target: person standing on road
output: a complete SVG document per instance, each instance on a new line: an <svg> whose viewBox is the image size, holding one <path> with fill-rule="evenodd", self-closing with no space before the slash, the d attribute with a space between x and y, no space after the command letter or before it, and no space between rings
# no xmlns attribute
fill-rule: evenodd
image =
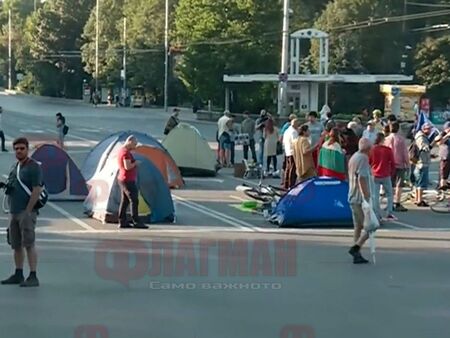
<svg viewBox="0 0 450 338"><path fill-rule="evenodd" d="M299 183L310 178L317 176L314 162L313 157L313 153L315 149L311 146L310 141L311 138L308 124L303 124L299 129L299 136L293 145L294 150L293 154L296 167L296 172Z"/></svg>
<svg viewBox="0 0 450 338"><path fill-rule="evenodd" d="M228 165L228 161L230 149L230 136L228 132L228 123L231 117L230 111L226 110L221 118L220 117L217 123L218 130L217 131L218 153L218 160L221 165L225 167Z"/></svg>
<svg viewBox="0 0 450 338"><path fill-rule="evenodd" d="M362 206L364 200L370 204L371 194L372 178L369 160L369 156L372 144L371 141L366 138L361 138L359 142L359 151L354 154L350 160L348 167L349 171L349 191L348 200L352 213L354 228L354 245L350 248L349 253L353 258L353 264L365 264L369 262L362 256L360 250L369 237L367 232L363 232L364 226L364 214Z"/></svg>
<svg viewBox="0 0 450 338"><path fill-rule="evenodd" d="M266 155L267 163L266 162L267 168L267 174L270 175L270 167L273 162L273 168L272 175L277 171L277 151L278 133L278 129L274 125L274 120L270 117L266 122L265 127L263 134L265 141L264 147L264 151Z"/></svg>
<svg viewBox="0 0 450 338"><path fill-rule="evenodd" d="M375 143L377 132L374 126L374 122L370 121L367 124L367 128L363 133L363 137L368 139L372 142L372 146Z"/></svg>
<svg viewBox="0 0 450 338"><path fill-rule="evenodd" d="M399 123L396 121L391 124L390 129L390 135L386 138L385 145L391 148L393 152L395 164L395 173L392 178L392 182L395 187L394 202L394 212L404 212L409 211L401 203L401 197L403 188L407 173L409 169L409 157L408 148L406 143L406 139L399 133L400 127Z"/></svg>
<svg viewBox="0 0 450 338"><path fill-rule="evenodd" d="M268 119L268 118L266 110L261 110L260 115L256 122L256 133L258 141L259 147L258 161L261 166L263 165L264 161L264 144L265 142L263 133L265 128L265 124Z"/></svg>
<svg viewBox="0 0 450 338"><path fill-rule="evenodd" d="M300 122L297 118L291 121L291 125L286 131L283 136L283 147L284 149L286 162L284 166L285 169L283 179L283 187L286 189L290 189L295 186L297 178L296 171L296 167L294 159L294 153L293 144L297 139L299 135L298 132Z"/></svg>
<svg viewBox="0 0 450 338"><path fill-rule="evenodd" d="M58 137L57 142L58 146L64 149L64 139L68 129L66 125L66 120L62 113L58 112L56 115L56 126L58 134Z"/></svg>
<svg viewBox="0 0 450 338"><path fill-rule="evenodd" d="M319 153L319 147L318 147L320 140L322 134L324 130L324 128L323 124L318 121L318 113L313 111L308 114L308 122L305 124L308 125L308 132L310 139L309 141L312 149L314 150L312 154L314 161L315 166L317 166L318 159Z"/></svg>
<svg viewBox="0 0 450 338"><path fill-rule="evenodd" d="M416 205L419 207L430 207L423 199L423 191L428 188L429 180L429 167L431 163L431 149L432 147L428 138L432 131L432 126L428 123L424 123L420 131L416 134L414 142L415 142L419 153L418 161L415 167L416 190L415 195Z"/></svg>
<svg viewBox="0 0 450 338"><path fill-rule="evenodd" d="M387 200L387 208L386 221L396 221L397 219L393 214L393 200L392 177L395 173L396 167L394 156L392 149L384 145L385 138L383 133L378 133L377 136L374 147L372 147L369 158L369 160L374 178L373 207L379 219L382 219L380 204L380 189L383 187Z"/></svg>
<svg viewBox="0 0 450 338"><path fill-rule="evenodd" d="M443 127L443 131L440 136L435 140L439 146L440 166L439 178L440 178L438 189L445 190L449 189L449 185L447 181L450 175L450 122L446 122Z"/></svg>
<svg viewBox="0 0 450 338"><path fill-rule="evenodd" d="M0 109L0 134L1 146L1 150L2 152L6 152L7 150L5 146L5 136L3 131L2 120L3 110L1 106Z"/></svg>
<svg viewBox="0 0 450 338"><path fill-rule="evenodd" d="M1 281L1 285L19 285L22 287L35 287L39 286L39 281L37 277L37 254L35 246L35 229L38 213L35 207L42 190L43 174L40 165L34 160L29 157L29 141L25 138L19 138L13 141L13 147L17 161L10 172L7 185L7 193L9 201L10 215L10 222L8 230L9 236L8 242L14 251L15 273L6 280ZM30 270L30 276L24 281L23 268L25 257L24 249L26 252ZM26 186L31 193L31 197L22 185Z"/></svg>
<svg viewBox="0 0 450 338"><path fill-rule="evenodd" d="M255 145L255 122L250 116L249 112L247 111L246 110L243 114L244 119L241 124L241 133L244 134L248 134L249 139L248 140L248 144L244 144L243 147L243 155L245 160L248 160L248 152L250 147L250 149L253 161L254 162L256 163L257 161Z"/></svg>
<svg viewBox="0 0 450 338"><path fill-rule="evenodd" d="M166 124L165 128L164 129L164 135L168 135L172 129L173 130L179 123L179 115L180 111L178 108L174 108L173 111L173 112Z"/></svg>
<svg viewBox="0 0 450 338"><path fill-rule="evenodd" d="M131 152L132 150L136 149L137 143L136 136L130 135L127 139L124 145L120 150L118 156L118 165L119 167L118 182L121 192L121 200L119 210L119 228L131 228L133 225L135 228L146 229L149 228L139 220L138 208L139 198L139 191L137 185L137 170L138 163L134 158ZM127 212L129 205L131 208L132 226L127 219Z"/></svg>

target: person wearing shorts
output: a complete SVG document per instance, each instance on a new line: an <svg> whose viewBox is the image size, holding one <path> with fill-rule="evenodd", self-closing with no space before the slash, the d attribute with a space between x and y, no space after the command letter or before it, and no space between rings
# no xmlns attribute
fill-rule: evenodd
<svg viewBox="0 0 450 338"><path fill-rule="evenodd" d="M390 133L387 138L386 136L385 145L391 148L393 152L395 164L395 171L392 178L392 184L395 189L394 198L394 212L405 212L409 210L401 204L401 198L405 180L410 167L410 163L408 149L405 138L399 133L400 127L399 123L395 121L390 124Z"/></svg>
<svg viewBox="0 0 450 338"><path fill-rule="evenodd" d="M348 165L349 187L348 201L351 209L354 227L354 245L350 248L349 253L353 258L353 264L365 264L369 262L361 254L360 250L368 238L368 234L363 230L364 226L364 214L362 206L363 202L365 201L369 202L371 198L372 175L369 160L369 156L372 145L372 142L366 138L361 138L358 145L359 151L354 154L351 158Z"/></svg>
<svg viewBox="0 0 450 338"><path fill-rule="evenodd" d="M425 123L415 137L415 141L417 146L419 150L419 159L415 167L416 187L416 192L415 196L416 202L415 204L419 207L430 207L423 199L423 191L427 189L429 184L429 168L431 161L431 149L432 147L428 138L432 131L432 127L429 123Z"/></svg>
<svg viewBox="0 0 450 338"><path fill-rule="evenodd" d="M23 287L35 287L39 286L39 281L36 274L37 262L37 255L35 247L35 229L37 217L37 211L35 207L42 189L43 174L40 165L35 161L28 157L29 145L28 140L24 138L18 138L13 143L15 154L18 161L13 167L8 178L7 189L10 211L10 222L8 230L8 242L14 251L14 259L16 267L15 273L6 280L1 281L1 285L19 285ZM26 251L30 270L30 276L24 281L23 268L25 257L24 251ZM20 181L31 191L31 197L22 186L17 177L17 166L19 166Z"/></svg>

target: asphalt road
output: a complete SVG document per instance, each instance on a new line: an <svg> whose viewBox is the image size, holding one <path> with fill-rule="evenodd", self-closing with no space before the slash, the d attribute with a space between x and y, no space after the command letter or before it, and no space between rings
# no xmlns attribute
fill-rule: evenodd
<svg viewBox="0 0 450 338"><path fill-rule="evenodd" d="M154 224L148 231L120 230L84 217L81 202L50 203L41 213L38 226L39 274L42 286L38 289L26 290L15 287L0 287L0 332L9 338L36 337L134 337L269 337L295 338L304 337L446 337L449 327L449 255L450 223L448 215L436 214L428 210L417 210L410 204L408 213L398 215L399 222L387 224L377 234L377 265L353 266L346 251L352 240L351 229L278 229L267 223L260 216L241 212L235 208L243 197L234 188L243 181L233 177L228 168L212 179L187 179L186 188L173 191L177 214L177 224ZM9 142L18 135L26 135L35 142L52 141L55 137L55 115L59 110L66 116L70 131L67 142L71 157L80 165L89 150L102 138L116 131L130 129L149 133L160 139L168 115L161 110L137 109L96 108L74 101L1 94L0 104L4 109L4 130ZM0 215L0 276L6 276L12 271L10 251L4 238L8 215ZM213 146L215 124L195 121L192 113L184 112L180 118L194 124ZM0 174L6 175L14 160L12 153L0 154ZM435 179L437 167L435 163L432 170Z"/></svg>

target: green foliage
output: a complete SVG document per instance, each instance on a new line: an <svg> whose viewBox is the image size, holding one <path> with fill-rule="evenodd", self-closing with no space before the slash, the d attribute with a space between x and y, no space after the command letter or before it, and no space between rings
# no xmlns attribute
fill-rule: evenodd
<svg viewBox="0 0 450 338"><path fill-rule="evenodd" d="M176 12L174 33L177 43L185 48L185 52L177 65L177 74L190 93L195 96L201 96L204 100L212 99L214 103L223 104L224 91L223 74L277 73L279 66L279 47L281 20L281 4L260 0L225 0L221 2L212 0L180 0ZM254 97L241 95L241 106L252 104L259 93L253 93ZM270 101L266 94L264 102Z"/></svg>
<svg viewBox="0 0 450 338"><path fill-rule="evenodd" d="M416 73L419 79L431 90L431 94L439 101L445 101L450 93L450 35L448 34L437 38L428 37L421 43L417 46L416 53Z"/></svg>

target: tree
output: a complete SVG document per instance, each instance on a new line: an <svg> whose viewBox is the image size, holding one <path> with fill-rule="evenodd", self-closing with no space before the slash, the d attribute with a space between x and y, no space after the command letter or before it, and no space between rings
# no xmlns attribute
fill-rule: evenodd
<svg viewBox="0 0 450 338"><path fill-rule="evenodd" d="M80 98L81 94L81 84L84 76L79 51L81 44L81 33L90 11L93 0L48 0L40 9L29 16L25 24L24 35L25 42L21 60L18 65L28 74L22 84L23 88L45 95Z"/></svg>
<svg viewBox="0 0 450 338"><path fill-rule="evenodd" d="M226 0L222 1L208 0L180 0L175 15L175 37L177 45L184 49L183 55L177 66L177 74L188 90L191 95L213 100L214 103L223 104L224 88L222 77L227 74L277 73L279 69L280 40L281 36L281 4L263 0ZM251 95L252 86L241 86L238 93L241 97L242 106L267 105L270 101L270 89L263 94L259 93Z"/></svg>
<svg viewBox="0 0 450 338"><path fill-rule="evenodd" d="M427 87L432 97L439 103L445 103L450 97L450 34L448 34L437 38L429 37L417 46L415 58L416 62L416 75Z"/></svg>
<svg viewBox="0 0 450 338"><path fill-rule="evenodd" d="M127 18L127 35L126 39L127 51L127 81L129 86L144 86L148 94L160 101L163 91L164 81L164 0L129 0L125 2L121 0L104 0L100 9L99 31L99 79L101 84L111 87L121 87L120 71L122 67L124 40L123 34L124 28L124 18ZM96 16L94 8L86 25L83 35L85 42L82 48L82 53L86 71L91 74L95 74L95 30Z"/></svg>

